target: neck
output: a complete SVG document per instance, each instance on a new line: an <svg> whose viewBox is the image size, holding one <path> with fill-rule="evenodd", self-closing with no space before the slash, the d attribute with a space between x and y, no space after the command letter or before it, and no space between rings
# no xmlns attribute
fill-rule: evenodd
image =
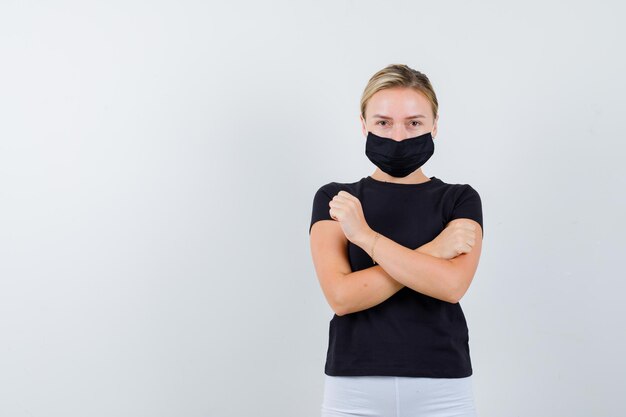
<svg viewBox="0 0 626 417"><path fill-rule="evenodd" d="M391 176L378 168L377 168L371 176L374 179L381 181L393 183L404 184L416 184L425 182L430 181L430 177L423 174L421 168L413 172L405 177L399 178Z"/></svg>

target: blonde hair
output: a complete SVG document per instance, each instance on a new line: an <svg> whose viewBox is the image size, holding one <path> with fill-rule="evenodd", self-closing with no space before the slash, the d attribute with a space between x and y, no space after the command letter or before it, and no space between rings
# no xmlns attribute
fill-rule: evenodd
<svg viewBox="0 0 626 417"><path fill-rule="evenodd" d="M403 64L391 64L375 73L370 79L363 92L360 104L361 114L364 120L366 107L369 100L375 93L381 90L394 87L408 87L424 94L431 104L434 119L438 114L438 101L435 93L430 81L426 75Z"/></svg>

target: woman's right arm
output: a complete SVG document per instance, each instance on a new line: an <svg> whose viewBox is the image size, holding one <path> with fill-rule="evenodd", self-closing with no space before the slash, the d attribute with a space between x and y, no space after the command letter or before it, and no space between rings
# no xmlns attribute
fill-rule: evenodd
<svg viewBox="0 0 626 417"><path fill-rule="evenodd" d="M339 222L332 220L321 220L314 223L310 232L310 245L314 266L324 295L333 311L339 316L367 309L383 302L405 286L395 280L377 264L363 270L352 272L347 253L348 243ZM431 250L430 242L414 250L421 253L436 256Z"/></svg>

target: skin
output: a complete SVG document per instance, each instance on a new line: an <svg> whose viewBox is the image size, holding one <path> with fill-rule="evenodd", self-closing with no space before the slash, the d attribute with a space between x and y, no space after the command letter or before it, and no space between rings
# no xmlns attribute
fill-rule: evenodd
<svg viewBox="0 0 626 417"><path fill-rule="evenodd" d="M364 138L369 130L380 136L399 141L429 132L436 139L438 115L434 117L431 105L427 98L422 94L414 89L402 87L395 87L382 90L373 95L368 102L365 113L366 119L359 115ZM372 236L372 231L366 223L361 207L353 212L347 211L345 203L351 200L357 203L359 199L344 191L340 191L330 204L333 209L330 210L331 217L340 220L334 216L335 210L344 210L344 215L340 222L346 238L354 243L360 241L367 240L368 236ZM475 242L475 228L472 221L461 221L458 226L442 232L443 236L438 237L434 244L440 257L449 259L470 251ZM405 177L399 178L389 175L377 167L370 177L378 180L402 184L415 184L430 181L429 177L424 174L421 167Z"/></svg>
<svg viewBox="0 0 626 417"><path fill-rule="evenodd" d="M454 303L458 302L470 285L477 267L482 243L482 232L478 223L470 219L455 219L432 241L414 250L404 247L371 229L365 219L359 199L345 191L340 191L329 203L329 214L334 220L317 221L311 230L311 250L316 271L325 296L336 314L342 315L368 308L383 301L405 286L435 298ZM421 93L409 88L397 87L379 91L371 97L367 105L365 118L359 116L364 136L370 131L378 135L400 141L429 131L436 137L438 115L434 117L430 103ZM347 240L358 246L371 255L373 247L378 265L352 273L345 251ZM376 180L408 184L422 183L430 180L420 168L403 178L395 178L377 168L371 176Z"/></svg>
<svg viewBox="0 0 626 417"><path fill-rule="evenodd" d="M371 97L366 106L366 119L359 115L364 137L368 137L366 132L370 131L379 136L399 141L430 132L434 140L436 136L438 116L434 118L430 102L424 95L410 88L396 87L379 91ZM413 184L429 181L429 177L423 174L421 167L407 176L402 178L393 177L381 170L377 167L371 177L377 180L405 184Z"/></svg>

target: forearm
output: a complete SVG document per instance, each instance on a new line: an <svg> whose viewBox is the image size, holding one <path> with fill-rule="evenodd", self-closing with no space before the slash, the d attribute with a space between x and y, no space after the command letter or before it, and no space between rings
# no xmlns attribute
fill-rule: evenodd
<svg viewBox="0 0 626 417"><path fill-rule="evenodd" d="M403 246L380 234L375 242L374 259L385 272L390 277L399 283L423 294L445 301L455 303L454 296L458 281L455 276L456 272L453 263L448 260L432 256ZM355 243L370 255L376 232L371 230Z"/></svg>
<svg viewBox="0 0 626 417"><path fill-rule="evenodd" d="M393 278L379 265L374 266L347 274L342 281L341 294L342 315L364 310L377 305L386 300L405 286ZM429 241L413 251L432 256L436 256Z"/></svg>

